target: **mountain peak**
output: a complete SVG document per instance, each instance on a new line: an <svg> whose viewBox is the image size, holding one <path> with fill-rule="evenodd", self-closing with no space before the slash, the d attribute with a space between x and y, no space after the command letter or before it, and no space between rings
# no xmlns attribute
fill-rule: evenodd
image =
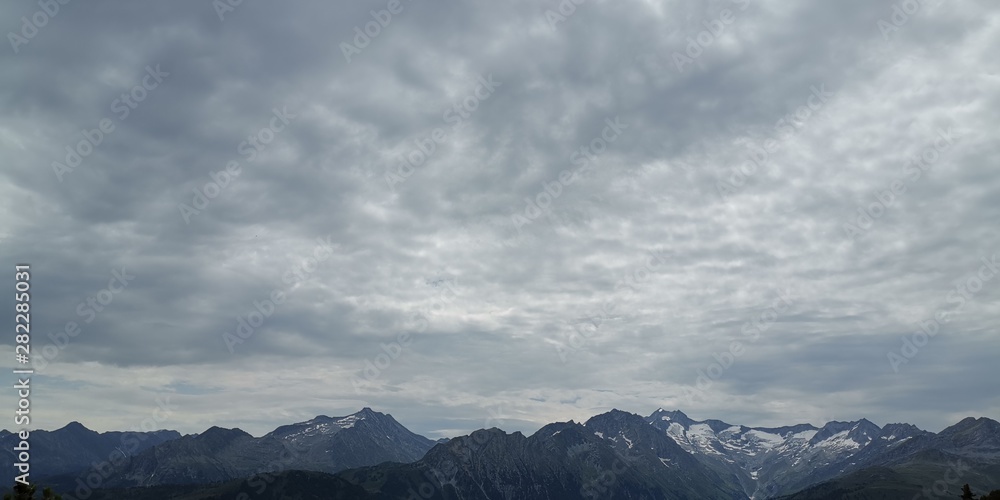
<svg viewBox="0 0 1000 500"><path fill-rule="evenodd" d="M474 431L463 439L468 440L474 440L475 443L480 443L484 444L492 439L501 438L508 436L507 432L495 427L488 429L479 429Z"/></svg>
<svg viewBox="0 0 1000 500"><path fill-rule="evenodd" d="M848 435L850 438L859 443L866 444L874 439L881 434L881 428L877 425L862 417L852 428Z"/></svg>
<svg viewBox="0 0 1000 500"><path fill-rule="evenodd" d="M877 424L875 424L867 419L866 418L862 418L856 422L858 426L873 427L878 428Z"/></svg>
<svg viewBox="0 0 1000 500"><path fill-rule="evenodd" d="M367 418L376 419L386 418L387 417L391 419L391 415L378 412L369 407L365 406L359 411L347 417L355 417L360 420Z"/></svg>
<svg viewBox="0 0 1000 500"><path fill-rule="evenodd" d="M675 415L683 417L688 419L688 416L680 410L672 410L668 411L661 407L654 411L651 416L656 415Z"/></svg>
<svg viewBox="0 0 1000 500"><path fill-rule="evenodd" d="M613 416L619 417L630 416L634 415L632 413L617 409L618 408L614 408L609 411L606 414Z"/></svg>
<svg viewBox="0 0 1000 500"><path fill-rule="evenodd" d="M897 433L915 434L919 433L926 432L911 424L905 423L887 423L882 429L884 433Z"/></svg>
<svg viewBox="0 0 1000 500"><path fill-rule="evenodd" d="M600 417L623 418L629 416L633 416L634 414L625 411L619 410L617 408L613 408L606 412L594 416L596 417Z"/></svg>
<svg viewBox="0 0 1000 500"><path fill-rule="evenodd" d="M877 438L880 442L884 442L889 444L898 443L911 438L926 435L931 435L931 433L924 431L913 425L905 423L887 423L881 430Z"/></svg>
<svg viewBox="0 0 1000 500"><path fill-rule="evenodd" d="M845 434L846 438L863 445L866 444L881 434L881 428L866 419L863 418L857 421L831 421L822 426L812 438L809 443L813 444L827 440L841 433Z"/></svg>
<svg viewBox="0 0 1000 500"><path fill-rule="evenodd" d="M853 429L868 431L874 430L877 431L882 429L877 425L870 421L865 418L863 418L854 423Z"/></svg>
<svg viewBox="0 0 1000 500"><path fill-rule="evenodd" d="M227 440L239 437L253 437L242 429L236 428L229 429L216 426L213 426L197 436L200 438L205 439L225 439Z"/></svg>
<svg viewBox="0 0 1000 500"><path fill-rule="evenodd" d="M93 432L78 421L71 421L62 428L57 430L63 431L80 432Z"/></svg>
<svg viewBox="0 0 1000 500"><path fill-rule="evenodd" d="M347 429L351 429L360 422L365 421L369 424L377 424L400 425L389 415L380 413L373 410L369 407L364 407L360 411L344 416L331 417L326 415L320 415L310 420L281 426L272 431L268 435L276 438L297 440L314 436L324 435L331 436Z"/></svg>
<svg viewBox="0 0 1000 500"><path fill-rule="evenodd" d="M982 425L989 427L995 427L1000 426L1000 422L984 417L974 418L976 417L966 417L957 423L943 430L942 432L948 431L950 429L956 430L969 429Z"/></svg>
<svg viewBox="0 0 1000 500"><path fill-rule="evenodd" d="M720 420L710 419L700 422L709 426L712 431L718 433L730 428L734 427L733 425ZM738 426L742 429L745 428L742 426Z"/></svg>
<svg viewBox="0 0 1000 500"><path fill-rule="evenodd" d="M591 428L595 423L612 422L623 424L647 425L647 421L639 415L617 409L613 409L603 414L596 415L587 420L583 425L588 428Z"/></svg>
<svg viewBox="0 0 1000 500"><path fill-rule="evenodd" d="M675 422L686 428L693 424L698 423L679 410L668 411L660 408L645 419L650 422L655 421Z"/></svg>
<svg viewBox="0 0 1000 500"><path fill-rule="evenodd" d="M556 422L548 424L539 429L533 436L537 436L543 438L549 438L561 434L565 431L570 431L582 434L587 432L585 427L581 424L571 420L567 422Z"/></svg>
<svg viewBox="0 0 1000 500"><path fill-rule="evenodd" d="M984 417L976 418L968 417L938 433L939 438L953 446L969 446L986 447L1000 451L1000 422Z"/></svg>

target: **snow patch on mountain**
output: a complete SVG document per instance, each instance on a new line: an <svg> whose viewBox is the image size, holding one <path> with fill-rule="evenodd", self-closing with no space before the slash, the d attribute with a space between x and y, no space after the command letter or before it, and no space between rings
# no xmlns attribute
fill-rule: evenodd
<svg viewBox="0 0 1000 500"><path fill-rule="evenodd" d="M757 444L766 449L774 448L785 443L786 439L778 435L756 430L751 430L745 434L751 437Z"/></svg>

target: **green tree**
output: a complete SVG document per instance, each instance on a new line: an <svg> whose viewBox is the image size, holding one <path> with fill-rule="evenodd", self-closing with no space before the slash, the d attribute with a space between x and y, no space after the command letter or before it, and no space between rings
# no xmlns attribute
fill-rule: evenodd
<svg viewBox="0 0 1000 500"><path fill-rule="evenodd" d="M982 495L981 494L980 500L1000 500L1000 490L994 490L989 493L990 494Z"/></svg>
<svg viewBox="0 0 1000 500"><path fill-rule="evenodd" d="M968 484L965 484L962 489L962 494L961 498L964 500L974 500L975 498Z"/></svg>
<svg viewBox="0 0 1000 500"><path fill-rule="evenodd" d="M20 483L16 483L12 493L8 493L4 495L3 500L35 500L35 494L38 488L34 485L25 485ZM42 500L62 500L61 495L55 494L50 487L43 488L42 496Z"/></svg>
<svg viewBox="0 0 1000 500"><path fill-rule="evenodd" d="M12 492L4 495L4 500L34 500L34 495L36 491L36 485L26 485L20 482L16 482Z"/></svg>
<svg viewBox="0 0 1000 500"><path fill-rule="evenodd" d="M51 488L47 487L43 489L43 495L42 500L62 500L61 495L55 494Z"/></svg>

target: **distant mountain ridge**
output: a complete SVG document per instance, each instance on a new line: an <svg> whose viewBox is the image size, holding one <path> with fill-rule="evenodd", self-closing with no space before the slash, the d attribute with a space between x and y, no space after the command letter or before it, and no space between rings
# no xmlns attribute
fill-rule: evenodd
<svg viewBox="0 0 1000 500"><path fill-rule="evenodd" d="M153 446L181 437L177 431L169 430L160 430L148 432L134 431L116 431L100 433L93 431L74 421L61 428L52 431L38 430L31 430L29 439L33 477L48 477L71 473L90 467L93 463L108 462L140 453ZM13 449L19 441L17 434L4 430L0 432L0 469L11 471L16 460Z"/></svg>
<svg viewBox="0 0 1000 500"><path fill-rule="evenodd" d="M138 436L121 433L94 433L76 422L53 432L33 431L32 435L63 455L49 461L51 470L63 472L51 482L63 491L72 492L92 458L112 449L92 443L126 436L146 443L112 470L99 487L124 495L124 488L159 486L160 496L172 486L194 485L270 479L281 470L333 474L328 483L381 498L431 488L441 495L427 498L462 498L491 492L490 498L542 498L583 497L640 498L771 498L795 494L797 498L822 498L828 488L857 489L859 484L894 484L900 493L911 491L922 472L943 473L947 464L960 460L978 489L1000 488L1000 458L1000 423L987 418L966 418L936 434L908 424L893 423L880 427L864 418L851 422L831 421L818 428L808 423L776 427L749 427L716 420L694 420L682 412L659 409L646 417L616 409L593 417L585 423L565 422L549 424L530 436L493 429L475 431L469 435L434 441L413 433L390 416L367 408L342 418L321 415L304 422L282 425L258 439L239 429L212 427L200 434L181 436L173 430ZM11 439L12 434L0 430L0 441Z"/></svg>
<svg viewBox="0 0 1000 500"><path fill-rule="evenodd" d="M819 428L806 424L774 428L752 428L714 420L696 421L679 411L667 411L660 409L646 418L650 424L669 435L686 450L722 476L731 475L742 485L747 496L757 499L791 494L817 484L872 467L901 465L922 452L939 452L955 458L962 457L978 466L987 467L993 463L1000 463L1000 423L987 418L967 418L937 434L921 430L911 424L887 424L883 429L864 418L851 422L832 421ZM1000 488L1000 476L994 485L983 486Z"/></svg>
<svg viewBox="0 0 1000 500"><path fill-rule="evenodd" d="M689 455L674 442L646 424L639 415L614 411L593 417L584 424L571 421L548 424L527 437L518 432L508 434L498 429L480 430L435 446L422 459L410 464L389 463L345 471L337 476L353 484L363 486L373 498L422 498L445 499L474 498L515 498L523 500L598 498L644 499L649 498L691 498L725 500L742 497L740 492L725 484L720 477Z"/></svg>
<svg viewBox="0 0 1000 500"><path fill-rule="evenodd" d="M220 482L267 472L298 470L333 473L347 469L389 461L413 462L423 456L435 442L411 432L388 415L376 412L367 407L356 413L342 417L319 416L309 421L282 426L258 439L241 430L213 427L200 434L187 436L155 446L133 457L123 466L117 468L105 484L112 487L128 487L170 484L199 484Z"/></svg>

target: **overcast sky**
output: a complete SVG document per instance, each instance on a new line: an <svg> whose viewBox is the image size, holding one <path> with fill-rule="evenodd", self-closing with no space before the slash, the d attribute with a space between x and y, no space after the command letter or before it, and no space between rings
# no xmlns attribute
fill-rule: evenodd
<svg viewBox="0 0 1000 500"><path fill-rule="evenodd" d="M156 426L193 434L215 424L261 435L281 424L373 407L427 437L451 436L487 425L530 433L549 421L582 420L613 407L646 415L660 407L739 424L764 426L867 418L878 424L905 421L935 432L968 416L1000 416L994 364L1000 351L1000 281L991 268L1000 250L1000 140L1000 9L991 1L872 2L662 1L534 1L438 3L418 0L349 2L124 2L76 0L50 15L33 2L3 3L0 14L7 44L0 52L0 258L11 293L14 263L31 263L32 428L53 429L75 420L98 431L139 427L165 399L175 411ZM13 325L14 297L5 292L0 318ZM15 368L12 332L0 367ZM1 404L13 412L16 396L7 390Z"/></svg>

